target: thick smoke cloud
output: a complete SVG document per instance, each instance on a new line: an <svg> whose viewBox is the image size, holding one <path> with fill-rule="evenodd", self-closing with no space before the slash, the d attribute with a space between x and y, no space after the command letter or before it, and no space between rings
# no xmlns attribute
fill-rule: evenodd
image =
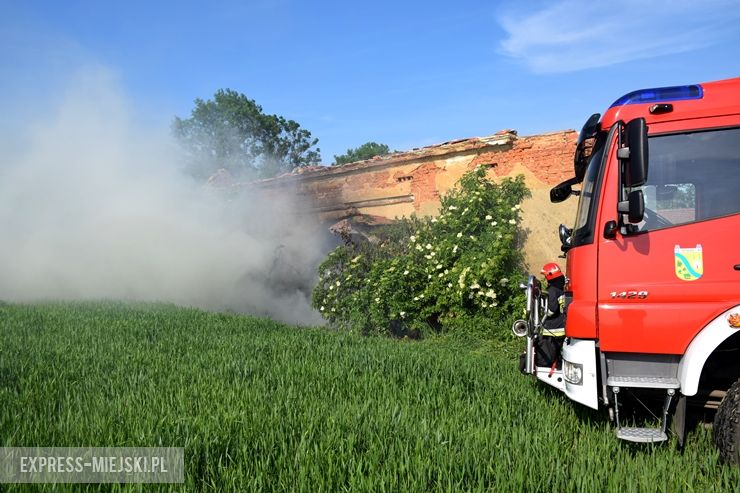
<svg viewBox="0 0 740 493"><path fill-rule="evenodd" d="M319 226L306 216L296 214L306 207L294 201L295 193L286 193L265 198L252 191L229 196L191 180L182 173L178 155L166 128L158 130L136 128L130 105L108 70L98 68L82 71L44 117L18 130L16 145L0 151L0 300L13 301L108 299L164 301L219 310L232 310L265 314L287 322L320 323L319 315L309 307L307 288L313 278L315 266L325 251Z"/></svg>

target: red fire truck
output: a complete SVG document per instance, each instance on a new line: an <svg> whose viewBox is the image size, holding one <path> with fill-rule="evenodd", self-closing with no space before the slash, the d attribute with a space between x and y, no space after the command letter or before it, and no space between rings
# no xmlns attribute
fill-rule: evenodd
<svg viewBox="0 0 740 493"><path fill-rule="evenodd" d="M523 370L562 391L571 399L592 408L608 410L619 438L637 442L666 441L669 422L683 447L687 410L695 405L716 410L713 434L724 461L740 463L740 208L740 78L701 84L640 90L624 95L613 103L603 116L596 114L587 120L579 137L574 163L574 177L551 189L551 202L560 202L575 194L580 197L573 228L560 226L559 235L566 258L566 336L557 367L537 367L536 351L545 314L543 291L535 275L527 283L527 317L514 325L515 334L528 338ZM645 404L658 419L652 427L626 426L627 401Z"/></svg>

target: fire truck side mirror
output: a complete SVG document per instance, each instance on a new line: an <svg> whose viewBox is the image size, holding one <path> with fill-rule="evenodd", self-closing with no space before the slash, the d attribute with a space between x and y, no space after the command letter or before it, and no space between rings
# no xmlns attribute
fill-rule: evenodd
<svg viewBox="0 0 740 493"><path fill-rule="evenodd" d="M632 224L636 224L642 221L644 217L644 196L642 190L635 190L629 193L627 201L619 202L618 207L618 212L621 214L626 214L630 223Z"/></svg>
<svg viewBox="0 0 740 493"><path fill-rule="evenodd" d="M572 185L579 183L579 180L576 178L571 178L557 185L550 190L550 199L552 203L559 203L564 201L572 195L579 195L580 192L572 189Z"/></svg>
<svg viewBox="0 0 740 493"><path fill-rule="evenodd" d="M561 251L566 252L572 247L571 243L572 229L567 228L564 224L560 224L558 229L559 237L561 244Z"/></svg>
<svg viewBox="0 0 740 493"><path fill-rule="evenodd" d="M623 186L627 188L632 188L641 186L647 181L648 173L648 149L647 126L644 118L637 118L628 123L624 131L624 139L625 147L618 150L618 158L623 162Z"/></svg>
<svg viewBox="0 0 740 493"><path fill-rule="evenodd" d="M562 183L554 187L550 191L550 199L552 203L559 203L565 201L571 194L572 189L570 185Z"/></svg>

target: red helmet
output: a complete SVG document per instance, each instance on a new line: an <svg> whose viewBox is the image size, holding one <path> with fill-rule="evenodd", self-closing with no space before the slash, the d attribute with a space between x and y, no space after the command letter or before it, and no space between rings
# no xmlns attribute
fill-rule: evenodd
<svg viewBox="0 0 740 493"><path fill-rule="evenodd" d="M564 275L557 263L546 263L543 267L540 274L544 274L547 281L550 281Z"/></svg>

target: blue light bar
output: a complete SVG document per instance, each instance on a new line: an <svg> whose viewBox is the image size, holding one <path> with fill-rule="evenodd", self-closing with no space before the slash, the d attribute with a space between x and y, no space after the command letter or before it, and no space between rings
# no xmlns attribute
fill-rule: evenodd
<svg viewBox="0 0 740 493"><path fill-rule="evenodd" d="M703 96L703 88L699 85L688 85L686 86L679 86L645 89L631 92L623 96L614 102L610 107L620 106L630 104L655 103L680 100L701 99Z"/></svg>

